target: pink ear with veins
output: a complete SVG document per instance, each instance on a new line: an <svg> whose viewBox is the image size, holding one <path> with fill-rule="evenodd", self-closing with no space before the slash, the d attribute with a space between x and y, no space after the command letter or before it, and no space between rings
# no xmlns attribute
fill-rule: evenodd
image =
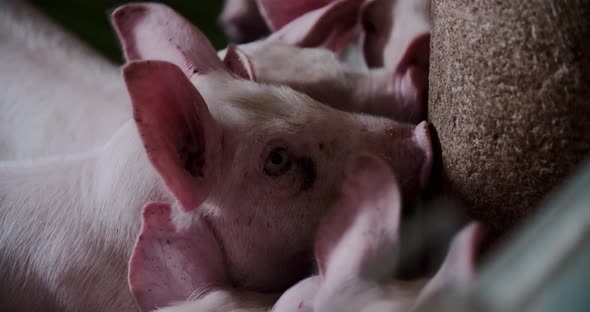
<svg viewBox="0 0 590 312"><path fill-rule="evenodd" d="M221 152L221 130L211 115L203 98L183 73L176 65L163 61L138 61L127 64L122 71L131 98L133 114L147 154L152 164L186 212L201 205L209 194L210 186L216 180L218 173L216 160Z"/></svg>
<svg viewBox="0 0 590 312"><path fill-rule="evenodd" d="M252 81L256 80L254 69L251 61L246 54L244 54L235 44L230 44L227 49L227 51L223 61L226 66L230 71L243 78Z"/></svg>
<svg viewBox="0 0 590 312"><path fill-rule="evenodd" d="M339 51L355 36L359 30L357 26L357 17L362 1L356 0L341 0L332 2L323 7L308 12L298 18L293 20L267 38L267 40L284 42L285 43L302 47L324 47L335 51Z"/></svg>
<svg viewBox="0 0 590 312"><path fill-rule="evenodd" d="M374 156L367 154L362 154L353 158L348 167L346 179L343 185L341 197L326 216L319 228L315 246L315 254L318 262L320 274L325 278L321 288L331 288L350 278L379 281L390 276L393 271L396 259L399 235L398 231L400 219L401 201L401 195L398 184L391 171L384 161Z"/></svg>
<svg viewBox="0 0 590 312"><path fill-rule="evenodd" d="M141 311L151 311L177 302L186 300L212 287L224 286L226 280L223 256L211 230L203 220L196 220L187 230L177 230L171 220L171 208L168 204L158 203L149 203L144 208L142 229L133 251L129 264L129 284L132 295Z"/></svg>
<svg viewBox="0 0 590 312"><path fill-rule="evenodd" d="M204 74L215 71L226 72L225 66L218 57L214 48L204 34L187 20L165 5L152 3L138 3L121 6L112 13L112 21L123 47L127 61L152 59L169 61L175 64L189 76L196 73Z"/></svg>
<svg viewBox="0 0 590 312"><path fill-rule="evenodd" d="M421 304L428 298L446 286L456 286L460 287L472 281L474 276L474 266L477 249L477 245L479 241L481 228L479 224L472 223L465 227L456 235L451 243L450 247L444 262L439 270L435 275L421 291L416 300L415 306Z"/></svg>

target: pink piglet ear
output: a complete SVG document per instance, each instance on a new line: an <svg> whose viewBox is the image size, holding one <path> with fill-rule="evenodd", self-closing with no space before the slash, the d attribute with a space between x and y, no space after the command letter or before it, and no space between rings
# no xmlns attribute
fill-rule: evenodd
<svg viewBox="0 0 590 312"><path fill-rule="evenodd" d="M380 158L367 154L360 154L352 159L346 173L347 177L343 185L341 197L328 213L320 225L315 246L315 253L319 268L320 275L324 278L322 288L336 287L349 279L360 279L372 281L379 281L390 276L393 271L397 254L399 236L398 231L400 219L401 201L401 193L397 182L388 166Z"/></svg>
<svg viewBox="0 0 590 312"><path fill-rule="evenodd" d="M362 1L358 0L339 0L330 3L323 7L310 11L285 25L279 30L266 39L272 41L278 41L301 47L324 47L336 51L340 51L353 37L357 35L358 27L358 14Z"/></svg>
<svg viewBox="0 0 590 312"><path fill-rule="evenodd" d="M210 186L218 175L216 161L220 152L221 131L200 94L176 65L162 61L141 61L130 63L124 67L123 74L133 107L133 115L150 161L186 212L201 205L208 195Z"/></svg>
<svg viewBox="0 0 590 312"><path fill-rule="evenodd" d="M248 56L235 45L234 44L230 44L227 49L227 51L223 61L227 68L232 72L241 77L252 81L256 80L254 69L251 61Z"/></svg>
<svg viewBox="0 0 590 312"><path fill-rule="evenodd" d="M481 231L481 226L476 223L471 223L460 231L455 237L451 243L448 254L439 270L435 275L424 287L420 292L416 300L415 307L422 303L428 298L446 286L462 286L472 281L474 274L474 264Z"/></svg>
<svg viewBox="0 0 590 312"><path fill-rule="evenodd" d="M148 3L127 4L118 8L112 13L112 21L123 47L127 61L152 59L169 61L177 65L189 76L196 73L204 74L215 71L225 72L225 67L218 57L214 48L204 34L197 28L173 10L163 4Z"/></svg>
<svg viewBox="0 0 590 312"><path fill-rule="evenodd" d="M156 203L149 203L144 208L142 229L133 251L129 264L129 284L132 295L141 311L151 311L177 302L186 300L198 293L212 287L224 286L226 279L221 250L211 231L205 222L198 220L185 230L177 230L171 220L171 208L168 204Z"/></svg>
<svg viewBox="0 0 590 312"><path fill-rule="evenodd" d="M267 24L272 30L276 30L280 29L287 24L292 21L308 12L309 12L320 8L335 0L298 0L292 1L270 0L257 0L258 7Z"/></svg>

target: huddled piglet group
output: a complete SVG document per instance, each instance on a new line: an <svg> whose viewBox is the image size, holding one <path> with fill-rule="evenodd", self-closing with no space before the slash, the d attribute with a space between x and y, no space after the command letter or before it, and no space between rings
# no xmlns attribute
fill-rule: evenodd
<svg viewBox="0 0 590 312"><path fill-rule="evenodd" d="M13 0L2 3L1 63L17 76L32 75L31 85L15 83L2 71L0 78L9 88L0 102L0 160L0 306L12 311L154 311L373 311L409 311L443 285L466 283L471 277L477 226L469 226L458 234L439 273L431 281L397 281L390 279L396 262L402 197L411 201L428 183L434 155L425 114L428 65L429 1L422 0L257 1L226 1L227 9L220 21L234 38L255 38L242 31L260 31L256 22L235 23L237 11L262 16L273 33L264 39L216 51L203 33L171 8L157 3L126 4L112 12L112 21L127 59L121 73L27 5ZM365 61L346 63L355 55L364 55Z"/></svg>

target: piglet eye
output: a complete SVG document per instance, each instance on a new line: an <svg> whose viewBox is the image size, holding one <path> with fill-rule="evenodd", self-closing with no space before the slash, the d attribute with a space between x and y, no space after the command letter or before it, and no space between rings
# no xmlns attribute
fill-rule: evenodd
<svg viewBox="0 0 590 312"><path fill-rule="evenodd" d="M287 153L284 148L279 147L272 150L269 154L265 162L264 169L265 173L271 176L277 176L282 174L286 172L291 166L291 162Z"/></svg>

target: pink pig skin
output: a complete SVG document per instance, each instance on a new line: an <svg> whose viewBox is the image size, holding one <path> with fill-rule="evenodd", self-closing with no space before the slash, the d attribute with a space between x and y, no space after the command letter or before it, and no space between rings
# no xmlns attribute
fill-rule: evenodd
<svg viewBox="0 0 590 312"><path fill-rule="evenodd" d="M42 15L25 2L16 0L7 0L0 2L0 100L0 160L19 160L81 152L106 143L114 133L131 115L129 100L118 68Z"/></svg>
<svg viewBox="0 0 590 312"><path fill-rule="evenodd" d="M424 71L428 69L429 47L429 36L431 27L430 6L430 0L367 0L363 6L361 20L363 27L363 48L367 64L371 67L385 67L392 70L401 70L409 62Z"/></svg>
<svg viewBox="0 0 590 312"><path fill-rule="evenodd" d="M444 287L466 287L474 275L474 263L479 234L479 226L475 224L468 225L452 240L447 257L438 273L428 281L423 280L399 281L391 280L398 251L398 232L401 209L401 194L396 181L385 163L369 155L356 157L349 167L347 177L343 184L342 195L320 224L315 243L315 255L319 269L319 276L313 276L300 282L285 292L273 308L272 312L355 311L413 311L429 297Z"/></svg>
<svg viewBox="0 0 590 312"><path fill-rule="evenodd" d="M205 218L222 248L230 282L246 289L270 291L284 289L307 273L314 231L325 209L337 195L348 155L359 150L368 150L381 155L402 177L404 191L411 195L428 180L432 154L426 122L416 127L382 118L348 113L332 109L286 87L259 84L227 71L206 39L199 31L162 4L127 5L115 12L127 55L172 61L137 61L125 66L124 77L132 104L134 120L127 121L104 146L90 152L36 162L0 163L0 270L0 306L12 310L79 311L134 311L133 302L126 288L126 263L138 233L141 207L149 200L172 204L178 214L190 213ZM248 64L239 59L230 63L247 71ZM173 31L166 28L166 22L175 25Z"/></svg>
<svg viewBox="0 0 590 312"><path fill-rule="evenodd" d="M338 52L347 41L355 43L355 35L360 35L360 47L364 54L366 64L373 68L384 68L392 75L389 79L393 91L398 97L394 103L420 103L423 108L426 104L428 86L430 19L430 0L368 0L364 1L352 0L339 0L312 2L305 0L294 1L288 6L279 5L280 1L272 0L258 0L269 25L282 25L269 39L303 47L325 46ZM340 7L349 8L349 10L335 9ZM323 21L320 15L328 16ZM338 44L330 43L336 40ZM314 40L306 39L311 36Z"/></svg>
<svg viewBox="0 0 590 312"><path fill-rule="evenodd" d="M264 40L247 44L239 45L239 49L250 58L253 69L256 73L256 80L262 82L283 84L308 95L314 99L337 109L353 112L370 114L392 118L399 121L417 123L424 119L426 112L426 102L425 76L415 75L419 73L401 76L386 69L362 69L340 61L334 53L326 49L314 48L302 48L276 41ZM218 53L221 57L225 57L226 49Z"/></svg>
<svg viewBox="0 0 590 312"><path fill-rule="evenodd" d="M259 38L268 33L268 29L259 11L255 0L225 0L222 12L218 19L218 23L232 42L242 43L243 42L248 42Z"/></svg>
<svg viewBox="0 0 590 312"><path fill-rule="evenodd" d="M319 274L305 279L288 289L271 308L274 312L379 311L413 311L429 297L444 287L466 287L473 277L474 256L478 237L478 226L474 224L465 227L452 241L447 257L439 271L430 281L424 279L401 281L391 279L399 250L398 242L401 207L401 195L399 187L387 164L373 155L360 154L354 156L348 165L339 198L322 219L315 237L315 256L319 269ZM211 276L210 272L216 272L222 260L218 258L215 243L202 235L189 235L204 228L199 219L187 229L171 229L171 218L165 214L145 216L152 212L167 208L161 204L154 203L145 208L143 231L137 242L130 264L131 270L138 272L130 277L130 287L135 290L134 296L143 312L151 311L158 307L160 312L223 311L269 311L274 295L240 291L219 280L223 275ZM195 248L189 249L180 247L176 242L192 241ZM160 227L151 227L155 216ZM189 298L187 302L175 304L183 298ZM152 286L154 281L167 287ZM151 289L147 298L141 295ZM208 286L217 280L215 288ZM185 259L192 259L191 263L185 264ZM184 293L176 293L180 289L184 289ZM200 267L195 272L191 267ZM186 289L187 283L193 286Z"/></svg>
<svg viewBox="0 0 590 312"><path fill-rule="evenodd" d="M406 63L410 62L425 72L428 68L429 44L429 36L431 27L430 6L430 0L324 0L318 1L300 0L290 1L287 6L278 0L258 0L261 10L266 21L276 33L270 36L288 43L306 47L311 46L320 46L332 36L340 36L349 32L359 24L361 28L361 44L367 65L371 67L385 67L391 70L398 71L407 67ZM307 36L308 28L314 28L313 24L318 20L310 17L319 14L335 16L322 22L328 28L335 28L327 35L320 35L324 40L314 39L315 44L311 44L306 41L294 41L288 38ZM290 24L296 24L301 31L290 31L286 35L281 33ZM344 10L339 7L346 7L351 10Z"/></svg>
<svg viewBox="0 0 590 312"><path fill-rule="evenodd" d="M5 91L0 99L0 160L19 160L78 153L102 146L131 115L129 100L117 68L26 4L15 0L0 2L0 34L4 39L0 41L0 81ZM330 51L316 48L299 48L275 41L264 40L240 46L252 63L257 81L284 84L304 93L321 102L342 110L386 116L401 121L420 122L425 114L425 105L415 105L421 101L400 101L395 76L383 70L366 71L338 61Z"/></svg>

